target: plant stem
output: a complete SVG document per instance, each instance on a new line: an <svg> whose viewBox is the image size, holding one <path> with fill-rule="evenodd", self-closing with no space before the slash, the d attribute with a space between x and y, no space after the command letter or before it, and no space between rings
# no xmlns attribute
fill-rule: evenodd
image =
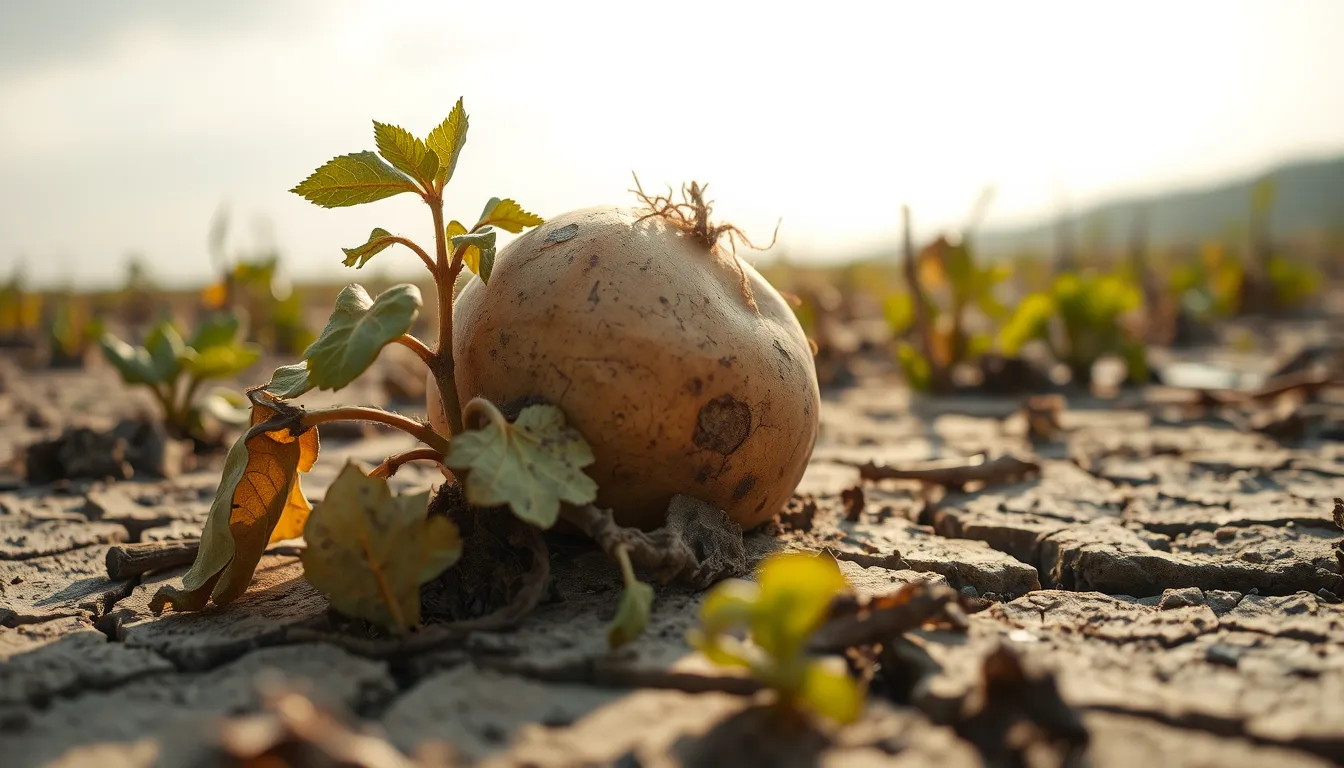
<svg viewBox="0 0 1344 768"><path fill-rule="evenodd" d="M392 340L410 349L417 354L426 365L433 369L435 364L434 353L421 341L417 338L409 334L404 334Z"/></svg>
<svg viewBox="0 0 1344 768"><path fill-rule="evenodd" d="M505 430L510 426L508 420L493 403L483 397L476 397L467 403L463 413L465 422L478 413L485 415L493 425Z"/></svg>
<svg viewBox="0 0 1344 768"><path fill-rule="evenodd" d="M418 448L388 457L380 465L370 472L369 477L392 477L401 466L412 461L422 460L443 463L444 454L433 448Z"/></svg>
<svg viewBox="0 0 1344 768"><path fill-rule="evenodd" d="M621 544L615 550L615 556L620 566L622 574L624 586L628 588L637 581L630 558L628 545Z"/></svg>
<svg viewBox="0 0 1344 768"><path fill-rule="evenodd" d="M325 423L340 421L365 421L383 424L406 432L442 454L446 454L449 447L449 439L435 432L428 426L403 415L370 407L354 406L345 406L304 412L300 420L304 427L312 427Z"/></svg>
<svg viewBox="0 0 1344 768"><path fill-rule="evenodd" d="M439 390L440 400L452 434L462 433L462 408L457 394L455 380L455 367L452 348L453 340L453 289L457 273L460 269L460 255L455 254L450 266L448 254L448 241L443 219L443 203L441 192L437 191L424 197L431 210L435 234L437 264L434 274L437 292L438 320L438 342L429 365Z"/></svg>
<svg viewBox="0 0 1344 768"><path fill-rule="evenodd" d="M388 238L389 242L400 244L410 249L418 255L433 275L437 273L437 268L433 259L418 245L412 241L406 238L398 236L393 236Z"/></svg>

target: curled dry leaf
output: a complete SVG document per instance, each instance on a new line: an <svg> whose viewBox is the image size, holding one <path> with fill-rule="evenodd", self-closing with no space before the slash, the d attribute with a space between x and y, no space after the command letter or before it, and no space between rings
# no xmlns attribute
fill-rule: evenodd
<svg viewBox="0 0 1344 768"><path fill-rule="evenodd" d="M347 462L302 532L308 545L301 556L307 581L327 594L333 606L343 613L372 621L400 633L420 624L420 585L434 578L458 560L463 546L457 528L446 516L427 517L429 492L394 497L385 479L366 476L355 464Z"/></svg>
<svg viewBox="0 0 1344 768"><path fill-rule="evenodd" d="M299 474L311 470L320 449L316 430L298 430L296 418L286 425L269 421L283 412L297 411L269 399L259 388L248 393L253 406L250 429L232 446L226 459L223 475L202 533L200 549L180 588L162 586L149 605L157 615L167 604L180 611L201 610L210 600L220 605L230 603L244 592L268 543L298 536L311 509L300 487Z"/></svg>
<svg viewBox="0 0 1344 768"><path fill-rule="evenodd" d="M474 506L489 507L507 504L520 519L543 528L550 528L559 516L561 502L580 505L594 501L597 489L596 484L582 469L594 462L592 451L578 431L566 425L563 412L553 405L533 405L523 409L511 425L492 405L478 399L469 404L468 410L485 411L491 419L483 428L464 432L453 439L444 463L451 469L467 471L465 490L468 501Z"/></svg>
<svg viewBox="0 0 1344 768"><path fill-rule="evenodd" d="M650 585L634 580L625 587L616 613L607 629L608 646L613 649L618 648L636 639L644 630L648 623L654 598L654 590Z"/></svg>

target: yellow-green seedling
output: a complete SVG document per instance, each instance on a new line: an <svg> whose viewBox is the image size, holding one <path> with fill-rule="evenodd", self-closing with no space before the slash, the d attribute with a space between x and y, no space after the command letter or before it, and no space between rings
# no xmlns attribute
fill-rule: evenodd
<svg viewBox="0 0 1344 768"><path fill-rule="evenodd" d="M231 423L245 421L246 415L237 396L219 387L202 394L201 387L209 381L233 378L256 363L262 353L259 346L239 340L239 319L228 312L206 317L186 340L171 320L161 320L150 331L142 345L129 344L109 332L102 335L101 347L105 357L117 370L126 384L145 386L153 393L161 408L163 420L170 433L179 438L203 437L204 416Z"/></svg>
<svg viewBox="0 0 1344 768"><path fill-rule="evenodd" d="M1129 380L1140 383L1147 379L1146 349L1141 340L1125 324L1126 316L1142 306L1142 292L1134 282L1116 274L1068 274L1058 275L1048 292L1034 293L1023 298L1012 317L999 332L999 346L1005 355L1015 355L1030 341L1039 340L1047 343L1053 356L1068 366L1075 383L1090 384L1094 363L1105 356L1118 356L1126 362Z"/></svg>
<svg viewBox="0 0 1344 768"><path fill-rule="evenodd" d="M460 99L449 116L423 139L402 128L377 121L373 125L376 150L338 156L320 167L290 191L323 208L349 207L408 193L420 197L430 210L434 246L429 249L384 228L374 228L363 243L344 249L344 265L358 269L395 245L413 252L429 271L437 291L437 343L427 343L410 333L423 305L420 289L410 283L394 285L375 296L354 282L341 291L326 326L304 350L301 362L276 369L268 382L248 390L252 424L233 447L205 527L198 556L180 587L165 587L154 597L153 609L199 610L209 603L227 604L244 593L268 543L303 535L308 545L302 559L307 580L326 593L337 610L402 633L420 623L418 589L458 561L463 545L452 519L428 515L426 494L396 497L386 479L408 461L428 461L453 470L469 504L479 508L504 507L530 525L547 529L557 521L562 504L583 505L595 499L596 485L583 471L593 460L590 448L556 405L530 404L509 420L495 403L477 397L461 408L454 384L453 333L454 286L465 268L489 283L499 232L518 233L544 222L511 199L491 198L470 225L444 218L444 192L455 171L467 136L468 118ZM444 405L446 420L439 428L405 415L370 407L348 405L308 410L291 401L312 390L340 391L366 373L388 344L404 345L419 357ZM341 421L368 421L404 431L424 445L389 457L370 472L348 464L315 510L308 503L298 481L319 457L318 426ZM118 358L133 377L161 382L171 367L172 338L160 332L144 350L125 349Z"/></svg>
<svg viewBox="0 0 1344 768"><path fill-rule="evenodd" d="M825 621L834 598L848 591L848 585L834 560L824 555L787 553L770 556L761 567L756 582L735 579L722 582L707 595L700 610L700 626L689 634L690 643L716 665L746 668L753 677L777 693L779 705L816 713L841 723L854 722L862 713L865 694L859 683L850 675L839 657L815 658L807 653L808 640Z"/></svg>

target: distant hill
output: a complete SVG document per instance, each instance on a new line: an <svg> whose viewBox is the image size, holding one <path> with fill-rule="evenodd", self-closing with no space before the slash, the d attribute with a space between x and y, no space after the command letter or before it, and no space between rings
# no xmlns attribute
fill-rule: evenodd
<svg viewBox="0 0 1344 768"><path fill-rule="evenodd" d="M1069 220L1075 242L1080 248L1097 247L1122 250L1129 240L1137 211L1147 212L1147 237L1153 248L1192 244L1241 231L1248 219L1253 185L1267 174L1274 179L1275 194L1270 225L1276 238L1322 231L1344 232L1344 156L1330 159L1283 164L1263 174L1216 186L1107 203L1072 215ZM1046 222L1014 229L984 230L975 235L977 249L989 256L1028 252L1053 253L1056 222Z"/></svg>

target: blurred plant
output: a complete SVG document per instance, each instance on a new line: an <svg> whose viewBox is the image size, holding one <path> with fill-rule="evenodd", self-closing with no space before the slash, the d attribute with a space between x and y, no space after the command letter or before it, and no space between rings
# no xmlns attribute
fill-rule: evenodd
<svg viewBox="0 0 1344 768"><path fill-rule="evenodd" d="M202 303L208 311L230 311L239 317L245 340L257 342L279 354L298 355L316 338L316 334L305 323L303 298L280 274L280 253L263 238L263 245L239 250L230 255L227 248L227 238L229 219L227 209L221 208L217 213L209 234L209 250L220 280L204 289L201 294Z"/></svg>
<svg viewBox="0 0 1344 768"><path fill-rule="evenodd" d="M101 344L105 357L116 367L125 383L146 386L152 391L162 408L164 423L174 437L189 438L208 444L216 437L207 420L234 425L246 424L251 409L242 397L223 387L215 387L197 402L198 389L207 381L234 377L259 360L261 348L255 344L239 341L239 319L231 313L219 313L200 323L186 342L170 319L161 320L148 334L143 346L132 346L108 332L103 335Z"/></svg>
<svg viewBox="0 0 1344 768"><path fill-rule="evenodd" d="M1058 275L1049 291L1031 294L1024 298L999 334L998 346L1005 355L1016 356L1028 342L1039 340L1047 344L1055 358L1068 366L1075 383L1089 384L1094 363L1105 356L1117 355L1125 360L1130 381L1145 382L1148 376L1145 345L1125 325L1125 316L1143 306L1141 290L1133 281L1120 274L1069 274Z"/></svg>
<svg viewBox="0 0 1344 768"><path fill-rule="evenodd" d="M841 723L854 722L862 713L865 693L860 685L849 675L841 658L815 659L805 652L809 638L824 623L833 599L848 590L848 584L834 561L829 557L798 553L786 553L770 556L761 567L756 583L734 578L720 583L706 597L700 611L700 627L689 632L688 641L716 665L747 668L755 678L776 692L779 705L794 710L810 710ZM741 640L731 632L745 628L750 636Z"/></svg>
<svg viewBox="0 0 1344 768"><path fill-rule="evenodd" d="M41 296L27 291L25 287L25 277L21 268L16 268L7 282L0 289L0 338L15 340L30 336L36 332L41 322L42 302Z"/></svg>
<svg viewBox="0 0 1344 768"><path fill-rule="evenodd" d="M50 313L45 322L47 339L50 352L50 364L54 366L82 365L87 352L102 336L104 328L103 321L92 313L88 297L76 297L72 292L68 291L53 302Z"/></svg>
<svg viewBox="0 0 1344 768"><path fill-rule="evenodd" d="M1300 306L1316 295L1320 290L1323 279L1319 270L1309 264L1299 262L1282 255L1274 255L1269 258L1266 265L1267 277L1272 288L1272 293L1275 309L1288 309Z"/></svg>

